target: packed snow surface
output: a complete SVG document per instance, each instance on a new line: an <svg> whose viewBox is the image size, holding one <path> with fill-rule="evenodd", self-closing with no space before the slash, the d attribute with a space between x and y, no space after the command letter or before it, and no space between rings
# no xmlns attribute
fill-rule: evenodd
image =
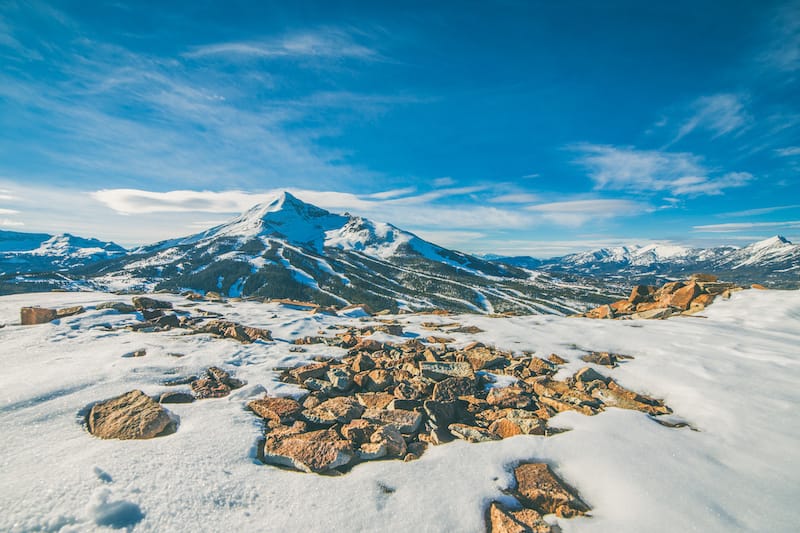
<svg viewBox="0 0 800 533"><path fill-rule="evenodd" d="M800 519L800 350L800 292L748 290L713 304L704 316L655 321L607 321L546 316L495 318L476 316L442 317L486 330L478 335L452 334L461 343L474 339L512 351L533 350L545 356L553 351L570 361L560 376L578 370L585 350L606 350L635 356L615 369L596 368L626 387L664 399L678 417L698 430L665 428L639 412L610 409L591 418L571 411L553 418L550 424L571 430L551 437L521 436L480 445L458 441L430 449L417 461L366 462L340 478L303 474L260 464L254 456L260 421L243 407L248 399L262 394L297 395L300 389L280 383L273 367L296 365L315 355L344 355L338 347L312 346L307 353L290 352L288 340L315 333L331 324L365 324L360 318L313 315L274 304L201 302L201 307L245 324L272 329L276 342L245 344L182 332L146 333L108 329L138 320L136 315L92 308L99 302L126 297L95 293L28 294L0 297L0 342L3 365L0 406L0 531L99 531L117 528L139 531L383 531L479 532L484 530L483 513L490 500L507 498L502 491L512 483L511 468L520 461L547 461L593 507L590 517L556 520L564 532L795 531ZM82 413L93 403L138 388L151 395L169 390L161 384L167 378L194 374L211 365L221 366L248 384L228 397L167 406L181 421L175 434L146 441L105 441L92 437L82 425ZM54 307L83 304L89 312L44 325L19 327L19 307L36 304ZM425 333L420 324L438 317L402 315L407 337ZM145 357L121 357L142 347L148 351ZM175 305L189 302L172 296Z"/></svg>

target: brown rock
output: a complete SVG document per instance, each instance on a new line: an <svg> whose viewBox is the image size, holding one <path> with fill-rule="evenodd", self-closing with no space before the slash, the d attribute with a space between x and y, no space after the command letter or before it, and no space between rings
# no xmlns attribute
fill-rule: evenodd
<svg viewBox="0 0 800 533"><path fill-rule="evenodd" d="M401 433L408 434L415 433L420 428L423 416L418 412L399 409L390 410L386 409L366 409L361 416L363 419L379 425L389 425L398 429Z"/></svg>
<svg viewBox="0 0 800 533"><path fill-rule="evenodd" d="M584 367L578 371L575 375L575 380L582 382L589 382L593 381L598 380L605 382L606 378L593 369L589 367Z"/></svg>
<svg viewBox="0 0 800 533"><path fill-rule="evenodd" d="M500 439L499 437L493 433L485 429L460 423L449 424L448 429L452 435L460 439L475 443L492 441Z"/></svg>
<svg viewBox="0 0 800 533"><path fill-rule="evenodd" d="M422 376L436 381L440 381L452 377L462 377L474 379L474 373L471 364L467 362L437 362L421 361L419 365Z"/></svg>
<svg viewBox="0 0 800 533"><path fill-rule="evenodd" d="M533 357L530 362L528 366L530 370L536 374L543 375L550 375L555 373L558 369L556 364L552 362L536 357Z"/></svg>
<svg viewBox="0 0 800 533"><path fill-rule="evenodd" d="M590 352L590 353L581 357L583 361L600 365L606 366L610 368L616 367L617 363L617 359L616 355L608 352Z"/></svg>
<svg viewBox="0 0 800 533"><path fill-rule="evenodd" d="M522 429L516 424L506 418L502 418L491 423L488 430L503 439L523 434Z"/></svg>
<svg viewBox="0 0 800 533"><path fill-rule="evenodd" d="M551 533L552 529L550 525L544 521L541 515L533 509L523 509L516 511L509 510L497 502L492 502L489 509L488 517L489 527L487 528L489 533Z"/></svg>
<svg viewBox="0 0 800 533"><path fill-rule="evenodd" d="M514 471L517 482L517 493L521 502L527 507L531 507L543 515L553 513L563 517L569 517L584 514L588 511L588 507L575 495L573 491L554 475L547 464L541 463L528 463L519 465Z"/></svg>
<svg viewBox="0 0 800 533"><path fill-rule="evenodd" d="M671 293L667 302L669 306L676 307L682 310L688 309L691 302L694 298L700 294L700 288L696 282L691 282L687 284Z"/></svg>
<svg viewBox="0 0 800 533"><path fill-rule="evenodd" d="M761 284L755 283L750 285L752 289L761 290L768 290L768 288Z"/></svg>
<svg viewBox="0 0 800 533"><path fill-rule="evenodd" d="M169 391L161 394L158 402L162 404L167 403L191 403L195 401L194 397L191 393L176 391Z"/></svg>
<svg viewBox="0 0 800 533"><path fill-rule="evenodd" d="M325 401L314 407L301 412L302 416L308 421L314 424L325 425L329 426L339 423L345 424L361 416L365 408L350 397L337 397Z"/></svg>
<svg viewBox="0 0 800 533"><path fill-rule="evenodd" d="M431 396L431 400L442 402L448 402L457 400L461 396L473 395L475 391L475 383L473 379L466 378L452 377L436 383Z"/></svg>
<svg viewBox="0 0 800 533"><path fill-rule="evenodd" d="M385 409L395 398L395 396L386 392L367 392L363 393L357 393L355 396L358 402L365 407L369 409Z"/></svg>
<svg viewBox="0 0 800 533"><path fill-rule="evenodd" d="M250 401L247 406L260 417L285 424L292 422L302 409L301 405L293 399L289 398L266 397Z"/></svg>
<svg viewBox="0 0 800 533"><path fill-rule="evenodd" d="M679 312L676 308L668 307L664 308L657 308L639 311L629 316L633 319L638 319L655 320L667 318Z"/></svg>
<svg viewBox="0 0 800 533"><path fill-rule="evenodd" d="M392 375L384 369L375 369L363 374L356 375L355 382L363 389L372 392L379 392L384 391L393 385L394 381Z"/></svg>
<svg viewBox="0 0 800 533"><path fill-rule="evenodd" d="M30 325L41 324L53 321L58 317L55 309L36 307L22 307L20 311L21 321L21 325Z"/></svg>
<svg viewBox="0 0 800 533"><path fill-rule="evenodd" d="M556 354L552 353L548 358L549 361L557 365L562 365L567 363L567 360L564 359Z"/></svg>
<svg viewBox="0 0 800 533"><path fill-rule="evenodd" d="M507 358L503 355L499 354L488 348L484 347L477 347L465 352L465 356L467 360L472 366L473 370L477 371L479 370L496 368L503 365L507 362Z"/></svg>
<svg viewBox="0 0 800 533"><path fill-rule="evenodd" d="M694 281L701 282L717 282L718 278L716 275L700 273L696 273L691 275L689 279Z"/></svg>
<svg viewBox="0 0 800 533"><path fill-rule="evenodd" d="M371 370L375 368L375 362L369 355L365 354L358 354L353 361L352 365L352 369L356 372L365 372Z"/></svg>
<svg viewBox="0 0 800 533"><path fill-rule="evenodd" d="M356 352L360 351L371 352L381 351L385 348L384 344L376 340L369 338L362 338L350 351Z"/></svg>
<svg viewBox="0 0 800 533"><path fill-rule="evenodd" d="M86 310L83 306L71 306L73 307L61 308L56 310L57 318L62 318L82 313Z"/></svg>
<svg viewBox="0 0 800 533"><path fill-rule="evenodd" d="M388 455L388 447L385 442L372 443L372 442L361 443L357 450L357 454L360 460L366 461L380 459Z"/></svg>
<svg viewBox="0 0 800 533"><path fill-rule="evenodd" d="M637 306L628 300L618 300L620 301L613 302L610 306L615 315L628 314L634 312Z"/></svg>
<svg viewBox="0 0 800 533"><path fill-rule="evenodd" d="M406 456L407 446L403 437L396 427L390 425L379 427L370 438L370 442L378 444L386 445L387 455L391 457L402 457Z"/></svg>
<svg viewBox="0 0 800 533"><path fill-rule="evenodd" d="M147 309L169 309L173 308L172 303L143 296L134 296L132 299L133 306L138 310Z"/></svg>
<svg viewBox="0 0 800 533"><path fill-rule="evenodd" d="M655 301L653 302L646 302L637 304L636 309L637 312L642 312L654 310L658 309L661 310L668 309L668 306L664 302L660 301Z"/></svg>
<svg viewBox="0 0 800 533"><path fill-rule="evenodd" d="M155 437L165 432L173 423L167 411L151 398L139 390L134 390L93 406L87 419L89 432L100 438L107 439L147 439Z"/></svg>
<svg viewBox="0 0 800 533"><path fill-rule="evenodd" d="M583 314L585 317L595 319L613 319L615 315L613 309L608 305L603 305L596 308L590 310Z"/></svg>
<svg viewBox="0 0 800 533"><path fill-rule="evenodd" d="M664 405L662 401L645 396L626 389L622 387L612 380L610 380L607 388L600 388L592 390L592 396L598 399L608 406L639 411L654 415L668 414L672 412L670 408Z"/></svg>
<svg viewBox="0 0 800 533"><path fill-rule="evenodd" d="M340 439L334 432L322 430L303 434L271 436L267 439L264 445L264 462L275 465L284 466L307 472L324 472L349 464L356 456L349 441Z"/></svg>
<svg viewBox="0 0 800 533"><path fill-rule="evenodd" d="M526 395L522 388L515 386L509 386L511 387L491 388L485 399L490 405L499 407L524 409L533 405L533 401L530 396Z"/></svg>
<svg viewBox="0 0 800 533"><path fill-rule="evenodd" d="M358 445L370 441L372 434L377 430L379 426L365 419L355 419L341 427L340 432L345 439L349 440Z"/></svg>
<svg viewBox="0 0 800 533"><path fill-rule="evenodd" d="M691 302L690 307L700 307L702 308L706 307L712 303L714 299L714 295L703 293L705 294L700 294Z"/></svg>
<svg viewBox="0 0 800 533"><path fill-rule="evenodd" d="M191 382L191 386L196 398L200 399L224 397L228 395L232 389L241 388L242 382L233 378L225 371L216 367L210 367L206 372L206 376Z"/></svg>
<svg viewBox="0 0 800 533"><path fill-rule="evenodd" d="M297 382L302 383L311 378L320 378L324 376L328 370L329 364L324 362L318 362L306 365L290 370L289 373Z"/></svg>

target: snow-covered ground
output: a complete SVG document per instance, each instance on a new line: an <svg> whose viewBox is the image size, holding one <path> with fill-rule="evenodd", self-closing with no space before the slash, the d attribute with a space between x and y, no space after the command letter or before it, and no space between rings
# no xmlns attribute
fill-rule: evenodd
<svg viewBox="0 0 800 533"><path fill-rule="evenodd" d="M497 318L464 315L454 319L487 331L476 335L451 334L463 342L475 339L509 350L531 350L546 356L553 351L570 361L563 374L578 370L584 350L608 350L636 357L614 369L596 368L631 389L665 399L676 415L698 430L665 428L639 412L610 409L591 418L571 411L553 418L550 425L572 429L554 437L521 436L480 445L458 441L429 449L418 462L366 462L340 478L297 473L259 464L254 455L260 423L243 405L266 389L272 394L297 394L293 387L279 383L272 367L292 365L317 354L342 355L345 350L314 345L305 353L290 352L287 341L338 323L360 323L359 319L310 314L270 303L199 304L244 324L270 328L277 342L247 345L174 330L160 334L107 330L106 325L117 326L134 320L134 316L94 310L47 325L19 327L19 308L24 305L87 305L126 297L95 293L26 294L0 297L0 356L0 531L93 531L108 525L143 531L484 531L483 510L511 484L510 467L523 460L547 461L592 507L591 517L557 520L564 532L796 531L800 514L800 292L748 290L711 306L703 317L684 317L661 321L607 321L544 316ZM194 374L211 365L220 365L248 384L228 397L166 407L181 419L176 434L145 441L102 441L87 434L79 413L88 405L138 387L152 395L169 389L161 384L167 378ZM408 333L430 334L418 325L437 316L401 316ZM140 348L148 349L144 358L121 357Z"/></svg>

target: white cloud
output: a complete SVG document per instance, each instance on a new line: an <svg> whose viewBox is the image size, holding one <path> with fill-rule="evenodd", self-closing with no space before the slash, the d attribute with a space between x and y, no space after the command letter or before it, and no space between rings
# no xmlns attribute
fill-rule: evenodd
<svg viewBox="0 0 800 533"><path fill-rule="evenodd" d="M791 204L793 205L774 206L762 208L758 208L740 211L725 213L720 216L734 217L743 216L754 216L772 213L773 212L790 209L800 209L800 204Z"/></svg>
<svg viewBox="0 0 800 533"><path fill-rule="evenodd" d="M433 185L436 187L446 187L454 185L457 182L451 177L441 177L433 180Z"/></svg>
<svg viewBox="0 0 800 533"><path fill-rule="evenodd" d="M682 125L672 143L676 142L694 131L699 129L711 132L713 138L725 135L740 130L752 120L745 109L744 100L740 95L732 94L717 94L698 98L690 107L692 115Z"/></svg>
<svg viewBox="0 0 800 533"><path fill-rule="evenodd" d="M693 230L698 232L719 233L736 232L754 229L800 229L800 220L795 221L763 222L754 223L752 222L736 223L729 223L705 225L694 226Z"/></svg>
<svg viewBox="0 0 800 533"><path fill-rule="evenodd" d="M774 12L769 28L772 39L767 48L759 58L763 64L775 70L790 73L796 72L800 67L800 2L789 2Z"/></svg>
<svg viewBox="0 0 800 533"><path fill-rule="evenodd" d="M570 227L578 227L592 220L610 219L622 216L631 216L643 213L650 208L637 202L619 199L586 199L584 200L577 200L554 202L529 206L525 209L536 213L544 219L559 225Z"/></svg>
<svg viewBox="0 0 800 533"><path fill-rule="evenodd" d="M630 147L618 147L606 145L581 144L573 147L582 154L577 161L588 169L590 178L594 181L596 189L623 190L637 192L668 192L673 195L697 196L702 195L718 195L723 193L724 189L744 186L755 178L747 172L732 172L716 176L702 164L702 158L687 152L673 152L649 150L640 150Z"/></svg>
<svg viewBox="0 0 800 533"><path fill-rule="evenodd" d="M387 199L396 197L401 196L405 196L414 193L417 189L414 187L407 187L405 188L397 189L374 193L367 195L368 198L381 199Z"/></svg>
<svg viewBox="0 0 800 533"><path fill-rule="evenodd" d="M510 193L491 198L489 201L493 203L511 203L516 204L531 203L541 200L538 195L527 193Z"/></svg>
<svg viewBox="0 0 800 533"><path fill-rule="evenodd" d="M370 60L379 59L380 55L376 50L358 43L350 32L333 28L326 28L321 30L296 33L283 36L279 38L259 41L240 41L217 43L199 46L184 54L187 58L199 58L219 56L230 58L329 58L336 59L351 58L363 60Z"/></svg>
<svg viewBox="0 0 800 533"><path fill-rule="evenodd" d="M800 146L794 146L790 147L776 149L775 152L780 156L785 157L789 157L800 156Z"/></svg>
<svg viewBox="0 0 800 533"><path fill-rule="evenodd" d="M17 214L20 212L19 211L11 209L4 208L0 208L0 215L12 215Z"/></svg>
<svg viewBox="0 0 800 533"><path fill-rule="evenodd" d="M24 223L20 221L17 221L9 219L0 219L0 227L15 227L24 226Z"/></svg>

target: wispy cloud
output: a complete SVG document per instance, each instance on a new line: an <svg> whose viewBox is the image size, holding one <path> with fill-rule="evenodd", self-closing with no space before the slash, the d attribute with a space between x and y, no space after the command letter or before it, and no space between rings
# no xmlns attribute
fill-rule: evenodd
<svg viewBox="0 0 800 533"><path fill-rule="evenodd" d="M619 147L607 145L582 144L572 147L582 153L577 162L588 169L590 178L594 181L596 189L622 190L636 192L667 192L676 196L720 195L725 189L747 185L755 178L748 172L715 173L705 167L701 157L687 152L674 152L650 150L640 150L630 147Z"/></svg>
<svg viewBox="0 0 800 533"><path fill-rule="evenodd" d="M761 63L772 69L783 72L793 73L800 69L800 3L795 1L787 3L775 11L769 27L770 32L773 37L767 48L759 57Z"/></svg>
<svg viewBox="0 0 800 533"><path fill-rule="evenodd" d="M785 229L800 229L800 220L795 221L763 222L751 222L729 223L693 226L693 230L698 232L717 233L739 232L754 229L770 229L774 230Z"/></svg>
<svg viewBox="0 0 800 533"><path fill-rule="evenodd" d="M762 215L784 210L793 209L800 209L800 204L791 204L793 205L774 206L762 208L758 208L726 213L720 214L721 217L754 216Z"/></svg>
<svg viewBox="0 0 800 533"><path fill-rule="evenodd" d="M790 147L787 147L774 150L779 156L784 157L791 157L800 156L800 146L794 146Z"/></svg>
<svg viewBox="0 0 800 533"><path fill-rule="evenodd" d="M678 141L697 130L702 130L710 132L714 138L739 131L749 123L751 119L745 108L744 99L741 95L733 94L717 94L699 98L692 103L690 107L691 116L684 121L678 132L670 144Z"/></svg>
<svg viewBox="0 0 800 533"><path fill-rule="evenodd" d="M557 224L570 227L578 227L592 220L601 220L614 218L622 216L630 216L640 214L648 210L648 206L633 201L620 199L587 199L583 200L575 200L546 203L529 206L525 209L537 213L544 219Z"/></svg>
<svg viewBox="0 0 800 533"><path fill-rule="evenodd" d="M380 54L373 48L357 42L354 32L336 28L324 28L314 31L298 32L275 38L253 41L235 41L209 44L195 47L183 55L192 58L224 57L233 59L272 58L314 58L376 60L381 58Z"/></svg>
<svg viewBox="0 0 800 533"><path fill-rule="evenodd" d="M521 204L537 202L541 199L538 195L529 193L510 193L497 196L490 199L489 201L493 203L500 203Z"/></svg>
<svg viewBox="0 0 800 533"><path fill-rule="evenodd" d="M433 180L433 186L438 187L446 187L454 185L457 182L451 177L447 176L443 177L437 178Z"/></svg>

